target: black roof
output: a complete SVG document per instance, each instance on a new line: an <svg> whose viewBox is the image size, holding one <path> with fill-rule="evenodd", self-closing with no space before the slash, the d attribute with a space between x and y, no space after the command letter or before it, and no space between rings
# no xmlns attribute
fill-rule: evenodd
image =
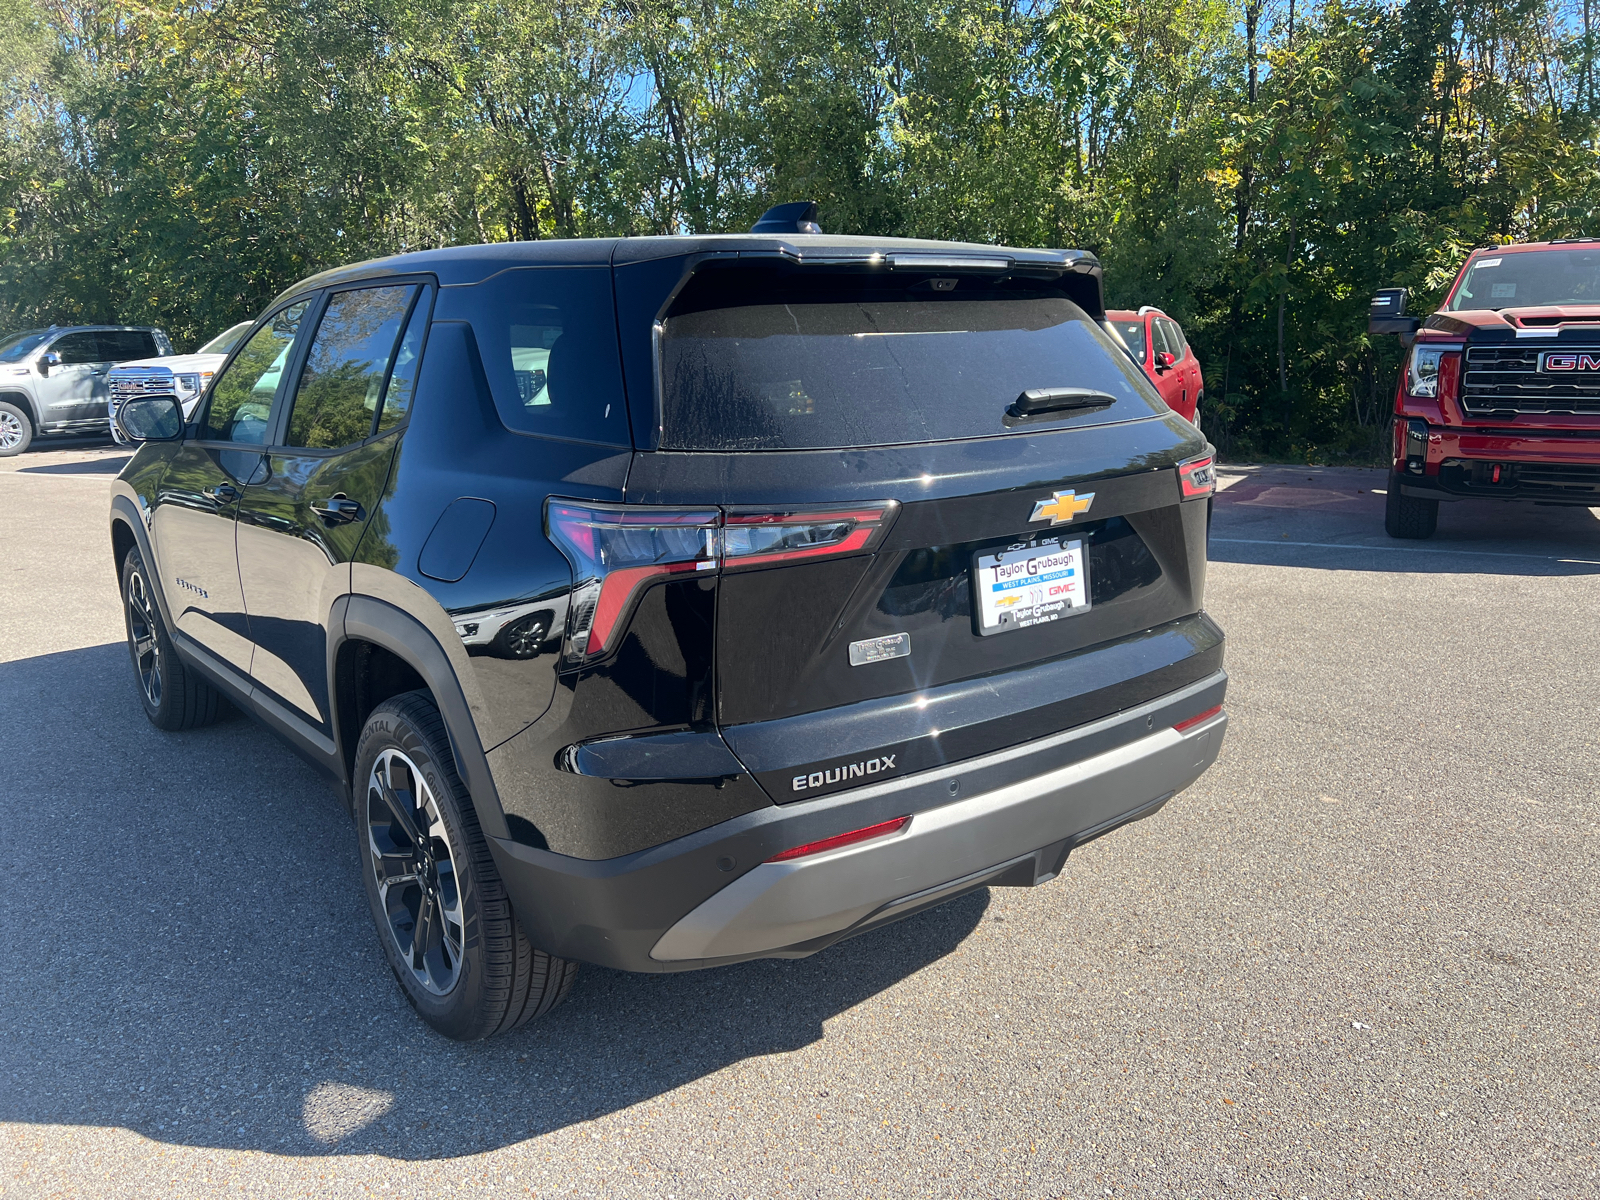
<svg viewBox="0 0 1600 1200"><path fill-rule="evenodd" d="M800 265L872 261L874 255L886 260L898 255L935 257L1009 259L1013 266L1057 273L1066 270L1098 274L1099 260L1090 252L1071 249L1033 249L933 240L814 234L733 234L525 241L453 247L402 254L344 266L317 274L284 291L273 304L304 291L349 281L415 273L433 273L444 286L475 284L505 269L537 265L603 266L693 255L743 255L787 258Z"/></svg>

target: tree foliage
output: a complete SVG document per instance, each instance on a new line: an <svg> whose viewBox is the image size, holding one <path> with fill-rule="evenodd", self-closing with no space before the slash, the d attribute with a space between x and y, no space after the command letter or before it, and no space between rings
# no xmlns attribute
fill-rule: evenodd
<svg viewBox="0 0 1600 1200"><path fill-rule="evenodd" d="M257 310L282 288L317 269L395 251L465 242L740 229L776 200L816 198L828 230L1088 247L1103 256L1112 303L1161 305L1185 323L1207 367L1207 432L1233 454L1372 455L1400 351L1365 334L1366 303L1375 287L1400 283L1433 300L1470 246L1509 239L1598 233L1596 37L1587 0L1319 0L839 0L173 0L159 8L118 0L0 0L0 327L87 320L159 323L191 345Z"/></svg>

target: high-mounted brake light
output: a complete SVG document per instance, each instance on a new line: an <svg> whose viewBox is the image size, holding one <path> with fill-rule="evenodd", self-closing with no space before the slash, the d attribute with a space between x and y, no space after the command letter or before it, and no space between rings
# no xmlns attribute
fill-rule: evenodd
<svg viewBox="0 0 1600 1200"><path fill-rule="evenodd" d="M907 815L860 829L836 835L789 849L771 857L766 862L773 863L787 861L861 842L888 836L898 832L912 819Z"/></svg>
<svg viewBox="0 0 1600 1200"><path fill-rule="evenodd" d="M565 643L567 660L576 664L612 650L640 594L652 583L669 576L742 570L803 560L871 552L880 544L900 506L895 500L814 508L760 509L681 508L616 505L551 499L546 506L546 531L573 565L574 587Z"/></svg>
<svg viewBox="0 0 1600 1200"><path fill-rule="evenodd" d="M1178 473L1182 499L1186 500L1210 495L1215 491L1216 481L1214 456L1208 454L1179 464Z"/></svg>
<svg viewBox="0 0 1600 1200"><path fill-rule="evenodd" d="M1175 724L1172 728L1176 731L1181 733L1218 715L1222 709L1222 705L1218 704L1190 718Z"/></svg>

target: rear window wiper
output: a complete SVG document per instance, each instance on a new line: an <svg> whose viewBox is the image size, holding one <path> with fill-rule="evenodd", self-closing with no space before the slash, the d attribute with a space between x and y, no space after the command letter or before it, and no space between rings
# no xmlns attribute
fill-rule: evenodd
<svg viewBox="0 0 1600 1200"><path fill-rule="evenodd" d="M1092 389L1069 387L1032 389L1022 392L1008 410L1008 415L1015 417L1027 416L1049 412L1098 409L1114 404L1118 397L1106 392Z"/></svg>

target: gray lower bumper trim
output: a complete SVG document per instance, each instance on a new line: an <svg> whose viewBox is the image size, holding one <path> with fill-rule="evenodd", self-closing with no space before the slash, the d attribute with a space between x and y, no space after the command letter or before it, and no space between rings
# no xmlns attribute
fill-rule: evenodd
<svg viewBox="0 0 1600 1200"><path fill-rule="evenodd" d="M700 904L665 932L650 953L656 961L725 958L775 952L837 934L885 908L1028 855L1039 848L1116 822L1120 815L1142 809L1188 786L1216 759L1226 730L1225 714L1181 734L1169 728L1091 758L954 803L916 813L907 826L893 836L795 860L763 863Z"/></svg>

